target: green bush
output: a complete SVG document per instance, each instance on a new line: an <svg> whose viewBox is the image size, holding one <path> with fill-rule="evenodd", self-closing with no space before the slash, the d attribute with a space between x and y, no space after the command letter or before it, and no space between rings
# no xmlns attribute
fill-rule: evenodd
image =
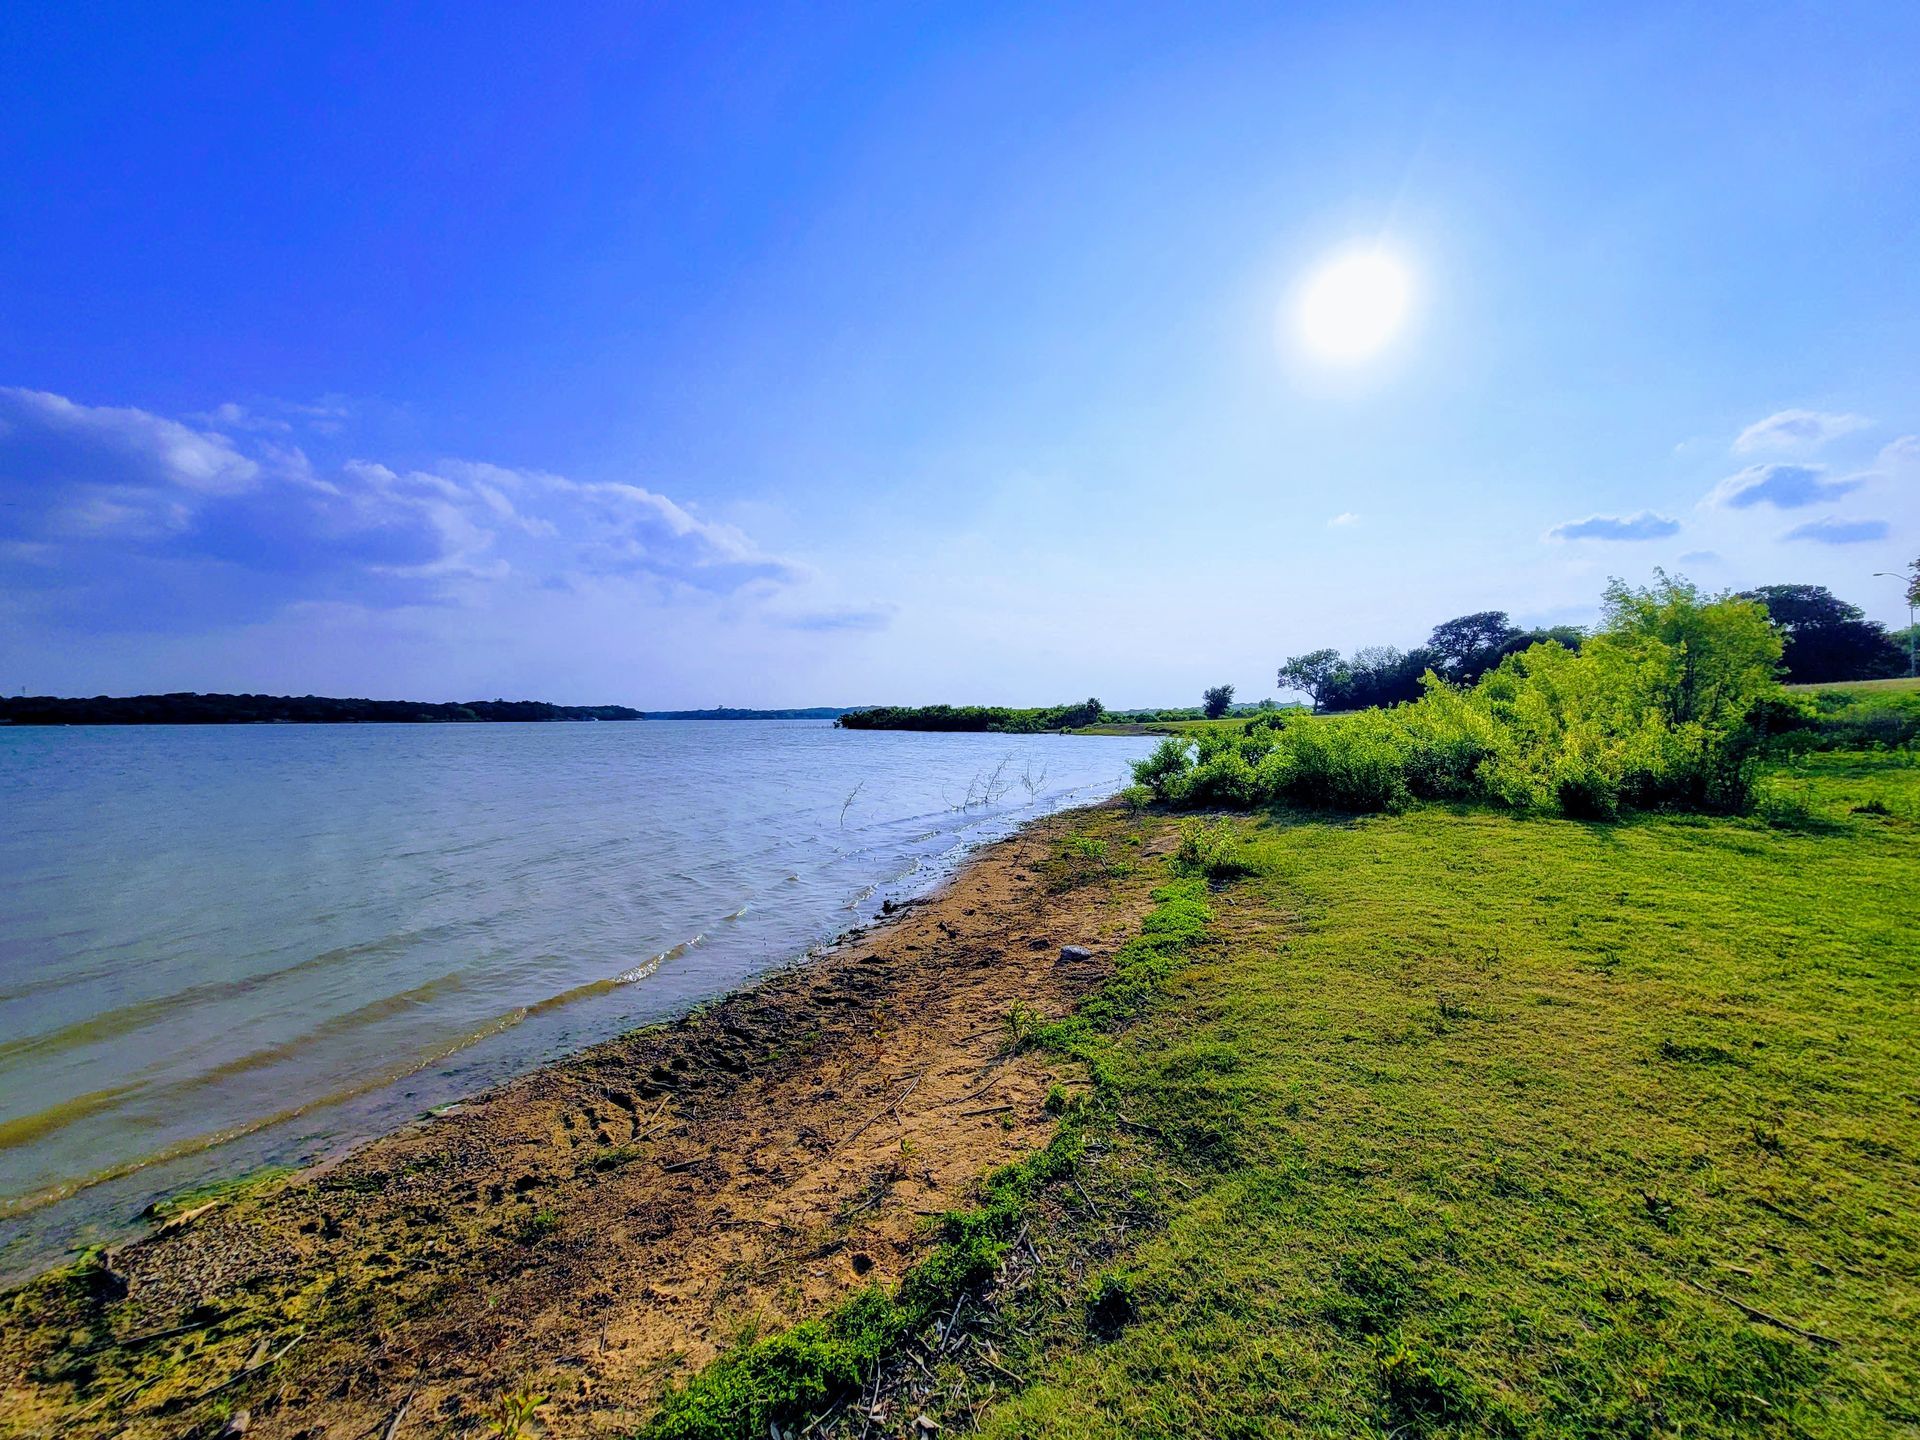
<svg viewBox="0 0 1920 1440"><path fill-rule="evenodd" d="M1661 807L1734 811L1745 807L1760 749L1770 736L1792 727L1795 709L1774 678L1782 643L1758 603L1726 596L1706 596L1686 582L1660 575L1656 587L1637 591L1615 581L1606 594L1606 623L1576 654L1551 639L1509 655L1470 688L1453 687L1428 671L1421 698L1403 705L1323 718L1278 713L1254 719L1240 729L1166 741L1135 769L1135 779L1161 802L1182 807L1245 808L1277 802L1353 812L1399 811L1417 800L1466 801L1590 819L1612 819L1625 809ZM1895 722L1876 721L1890 738L1905 733Z"/></svg>
<svg viewBox="0 0 1920 1440"><path fill-rule="evenodd" d="M1249 859L1235 832L1220 822L1188 822L1183 825L1180 843L1173 857L1173 866L1182 874L1200 876L1210 881L1226 881L1255 873L1255 867Z"/></svg>
<svg viewBox="0 0 1920 1440"><path fill-rule="evenodd" d="M1920 692L1865 692L1825 691L1814 694L1810 705L1799 712L1799 725L1780 727L1789 747L1816 750L1893 750L1920 745Z"/></svg>

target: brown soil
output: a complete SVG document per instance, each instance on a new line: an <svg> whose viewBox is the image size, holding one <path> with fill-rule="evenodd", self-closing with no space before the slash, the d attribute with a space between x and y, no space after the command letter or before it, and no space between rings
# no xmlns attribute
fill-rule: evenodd
<svg viewBox="0 0 1920 1440"><path fill-rule="evenodd" d="M1006 1055L1007 1015L1018 1006L1057 1015L1098 982L1148 904L1143 880L1091 873L1056 850L1062 834L1095 831L1122 848L1123 819L1111 809L1058 817L984 851L941 893L829 952L684 1020L602 1045L367 1146L330 1167L234 1196L83 1269L42 1278L0 1302L0 1435L212 1436L233 1422L255 1437L421 1437L477 1434L504 1392L547 1394L539 1418L552 1435L625 1434L646 1417L661 1390L743 1333L814 1313L860 1285L897 1278L926 1244L926 1218L963 1203L983 1171L1044 1145L1052 1129L1043 1102L1051 1084L1075 1079L1040 1057ZM1063 944L1089 946L1091 961L1062 962Z"/></svg>

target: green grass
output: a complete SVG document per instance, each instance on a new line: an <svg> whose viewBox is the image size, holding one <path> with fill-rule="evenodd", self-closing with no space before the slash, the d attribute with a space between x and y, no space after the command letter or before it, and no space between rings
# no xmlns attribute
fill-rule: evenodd
<svg viewBox="0 0 1920 1440"><path fill-rule="evenodd" d="M1161 1228L1124 1260L1137 1318L1111 1338L1058 1296L1034 1317L1028 1387L983 1416L984 1433L1001 1436L1911 1435L1920 1423L1920 1171L1913 895L1920 892L1920 770L1862 756L1824 756L1801 777L1830 826L1803 834L1727 819L1650 818L1611 827L1432 808L1345 824L1236 818L1255 876L1227 887L1236 920L1224 952L1180 970L1160 1003L1103 1057L1112 1108L1170 1135L1202 1116L1217 1139L1197 1164L1190 1147L1166 1146L1105 1179L1108 1193L1176 1193ZM1751 1318L1764 1311L1835 1346ZM1864 795L1895 814L1852 815Z"/></svg>
<svg viewBox="0 0 1920 1440"><path fill-rule="evenodd" d="M1867 693L1902 692L1920 692L1920 679L1902 677L1886 679L1786 686L1788 690L1806 692Z"/></svg>
<svg viewBox="0 0 1920 1440"><path fill-rule="evenodd" d="M1249 716L1238 716L1214 720L1202 719L1140 721L1114 721L1074 728L1070 733L1078 735L1170 735L1191 737L1208 733L1237 733L1244 729Z"/></svg>
<svg viewBox="0 0 1920 1440"><path fill-rule="evenodd" d="M1920 769L1898 754L1809 756L1777 779L1800 792L1801 824L1781 829L1754 819L1653 816L1607 825L1432 806L1345 822L1266 815L1219 817L1178 853L1222 878L1178 881L1109 987L1072 1018L1029 1037L1086 1061L1095 1086L1012 1202L990 1185L987 1209L1031 1218L1049 1267L1005 1305L995 1372L975 1374L934 1417L995 1436L1760 1436L1865 1437L1920 1434L1920 1056L1915 1050L1920 888ZM1089 1206L1055 1203L1067 1176ZM658 1433L756 1434L749 1425Z"/></svg>

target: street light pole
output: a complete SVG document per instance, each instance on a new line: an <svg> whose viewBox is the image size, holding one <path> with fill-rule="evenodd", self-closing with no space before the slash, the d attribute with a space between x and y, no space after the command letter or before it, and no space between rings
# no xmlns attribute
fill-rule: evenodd
<svg viewBox="0 0 1920 1440"><path fill-rule="evenodd" d="M1909 588L1907 594L1907 606L1909 614L1908 636L1909 640L1909 678L1920 676L1920 666L1917 662L1916 641L1920 641L1920 631L1916 631L1915 622L1915 604L1912 587L1913 576L1897 572L1874 572L1875 578L1892 578L1906 583Z"/></svg>

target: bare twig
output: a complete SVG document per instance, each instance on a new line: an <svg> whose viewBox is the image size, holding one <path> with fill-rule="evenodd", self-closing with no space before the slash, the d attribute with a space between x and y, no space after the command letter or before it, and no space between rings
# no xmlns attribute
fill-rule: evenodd
<svg viewBox="0 0 1920 1440"><path fill-rule="evenodd" d="M188 1406L197 1405L227 1390L275 1364L303 1339L306 1333L304 1329L297 1333L283 1346L257 1363L247 1366L226 1381L207 1390L187 1402Z"/></svg>
<svg viewBox="0 0 1920 1440"><path fill-rule="evenodd" d="M1689 1278L1687 1283L1735 1308L1749 1319L1775 1327L1828 1349L1840 1349L1840 1341L1805 1328L1753 1306L1704 1283Z"/></svg>
<svg viewBox="0 0 1920 1440"><path fill-rule="evenodd" d="M863 788L865 782L862 778L848 795L843 803L839 816L839 828L844 830L846 814Z"/></svg>
<svg viewBox="0 0 1920 1440"><path fill-rule="evenodd" d="M873 1125L890 1113L895 1113L898 1107L917 1087L927 1072L921 1071L904 1090L888 1104L836 1144L833 1148L838 1149L850 1143Z"/></svg>

